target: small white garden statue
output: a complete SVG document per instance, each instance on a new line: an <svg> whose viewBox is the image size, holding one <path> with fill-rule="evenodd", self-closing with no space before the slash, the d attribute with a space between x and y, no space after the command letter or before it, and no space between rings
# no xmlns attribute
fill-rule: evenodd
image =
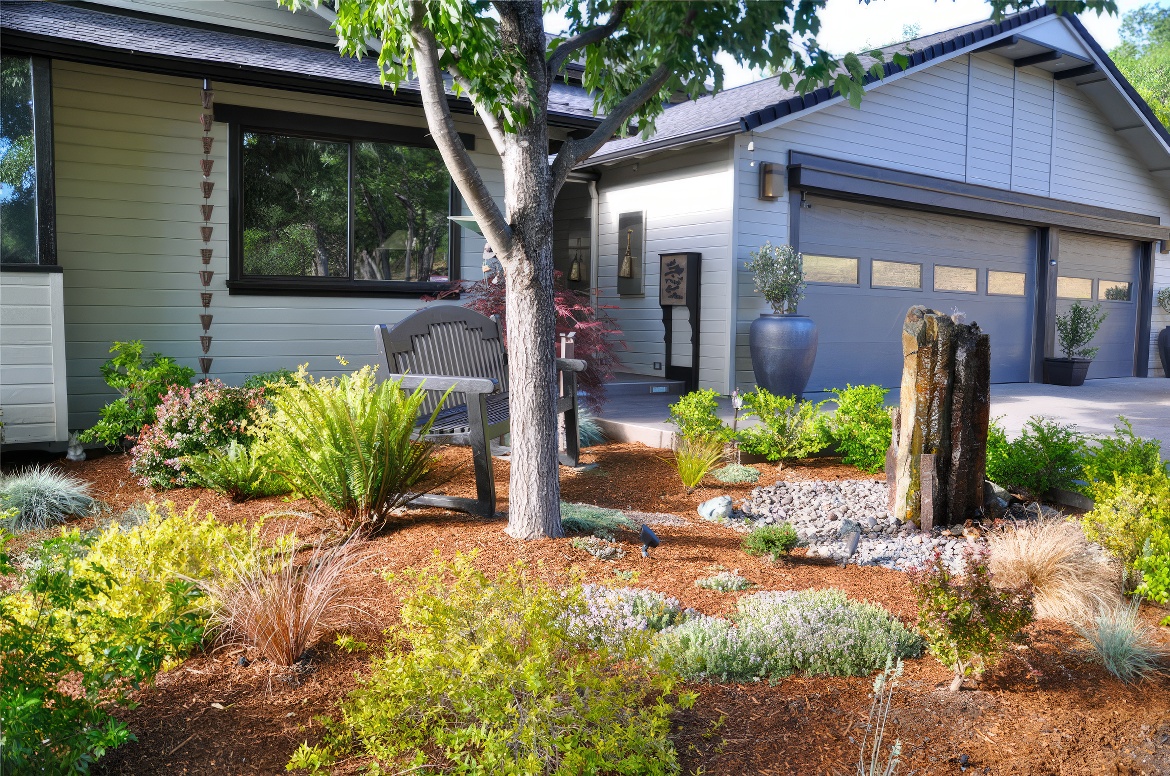
<svg viewBox="0 0 1170 776"><path fill-rule="evenodd" d="M66 457L70 461L82 461L86 459L86 455L83 447L78 438L78 432L70 432Z"/></svg>

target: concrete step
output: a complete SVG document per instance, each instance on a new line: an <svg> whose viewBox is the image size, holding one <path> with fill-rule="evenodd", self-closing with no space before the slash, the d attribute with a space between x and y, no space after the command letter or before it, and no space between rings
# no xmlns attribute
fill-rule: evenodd
<svg viewBox="0 0 1170 776"><path fill-rule="evenodd" d="M683 393L684 383L678 380L670 380L650 375L640 375L624 373L618 373L612 381L606 383L605 390L608 398L665 394L677 395Z"/></svg>

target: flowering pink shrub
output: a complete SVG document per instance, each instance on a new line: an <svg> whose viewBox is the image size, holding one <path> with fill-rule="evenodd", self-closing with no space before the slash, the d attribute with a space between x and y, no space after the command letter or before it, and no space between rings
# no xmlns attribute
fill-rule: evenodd
<svg viewBox="0 0 1170 776"><path fill-rule="evenodd" d="M231 388L217 379L198 383L192 387L174 387L162 400L157 409L155 422L142 428L137 443L132 452L133 461L130 468L144 487L171 488L187 485L190 473L183 459L236 441L246 445L250 443L265 405L265 388Z"/></svg>

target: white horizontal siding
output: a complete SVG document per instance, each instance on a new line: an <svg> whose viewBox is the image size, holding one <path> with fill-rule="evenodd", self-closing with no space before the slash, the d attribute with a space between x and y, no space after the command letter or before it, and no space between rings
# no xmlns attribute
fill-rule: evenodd
<svg viewBox="0 0 1170 776"><path fill-rule="evenodd" d="M1015 112L1015 69L1009 60L993 56L971 56L969 62L968 103L965 107L967 119L967 133L966 182L1008 189L1011 185L1012 171L1012 136Z"/></svg>
<svg viewBox="0 0 1170 776"><path fill-rule="evenodd" d="M200 82L54 61L58 258L64 269L65 332L72 428L92 425L98 409L113 397L98 373L112 341L143 339L147 352L160 351L197 370L200 348L200 291L212 291L212 376L237 384L252 373L307 363L316 375L341 372L336 356L345 356L354 366L377 361L372 325L395 322L420 306L418 298L229 295L225 284L228 277L227 127L218 123L213 128L213 218L212 263L204 268L199 257L201 216ZM216 102L413 126L426 126L421 110L274 91L215 83ZM460 131L480 134L474 157L491 189L502 198L502 175L491 145L473 119L458 119ZM462 239L461 276L479 278L483 240L465 232ZM205 268L215 272L210 288L202 289L197 272Z"/></svg>
<svg viewBox="0 0 1170 776"><path fill-rule="evenodd" d="M0 407L3 411L3 442L11 443L61 442L68 438L67 414L68 410L65 375L62 275L58 273L30 272L5 272L0 275Z"/></svg>
<svg viewBox="0 0 1170 776"><path fill-rule="evenodd" d="M732 175L729 143L721 142L679 152L662 154L634 163L604 168L599 183L598 263L597 267L598 303L617 307L608 311L617 322L628 348L619 354L625 369L636 373L662 375L663 369L654 370L654 362L665 362L662 309L658 302L659 276L659 253L701 252L700 386L728 393L731 289L731 233ZM617 296L618 260L625 248L617 235L619 215L631 212L644 212L645 297ZM672 363L677 366L691 365L690 330L684 309L674 313Z"/></svg>

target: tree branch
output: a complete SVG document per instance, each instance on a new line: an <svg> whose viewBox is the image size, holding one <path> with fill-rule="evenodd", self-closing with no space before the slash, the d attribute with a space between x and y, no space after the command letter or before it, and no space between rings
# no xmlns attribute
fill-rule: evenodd
<svg viewBox="0 0 1170 776"><path fill-rule="evenodd" d="M504 131L500 118L490 110L487 105L477 98L471 88L470 82L455 63L451 63L447 68L456 84L464 91L481 119L498 154L502 157L505 152L505 144Z"/></svg>
<svg viewBox="0 0 1170 776"><path fill-rule="evenodd" d="M629 2L617 2L614 7L607 22L602 25L598 25L584 31L558 45L548 59L548 74L550 83L572 54L588 46L604 40L616 31L629 7Z"/></svg>
<svg viewBox="0 0 1170 776"><path fill-rule="evenodd" d="M414 63L419 82L423 107L432 135L448 169L488 242L497 255L505 255L511 252L512 231L500 209L492 197L461 139L453 120L439 63L438 46L432 32L421 22L426 12L422 2L415 0L411 5L412 14L411 33L415 54Z"/></svg>
<svg viewBox="0 0 1170 776"><path fill-rule="evenodd" d="M588 158L617 133L637 111L640 107L660 91L671 75L671 69L664 63L653 72L650 77L616 106L588 137L577 140L567 140L561 147L552 166L551 184L554 195L558 192L569 174L578 161Z"/></svg>

